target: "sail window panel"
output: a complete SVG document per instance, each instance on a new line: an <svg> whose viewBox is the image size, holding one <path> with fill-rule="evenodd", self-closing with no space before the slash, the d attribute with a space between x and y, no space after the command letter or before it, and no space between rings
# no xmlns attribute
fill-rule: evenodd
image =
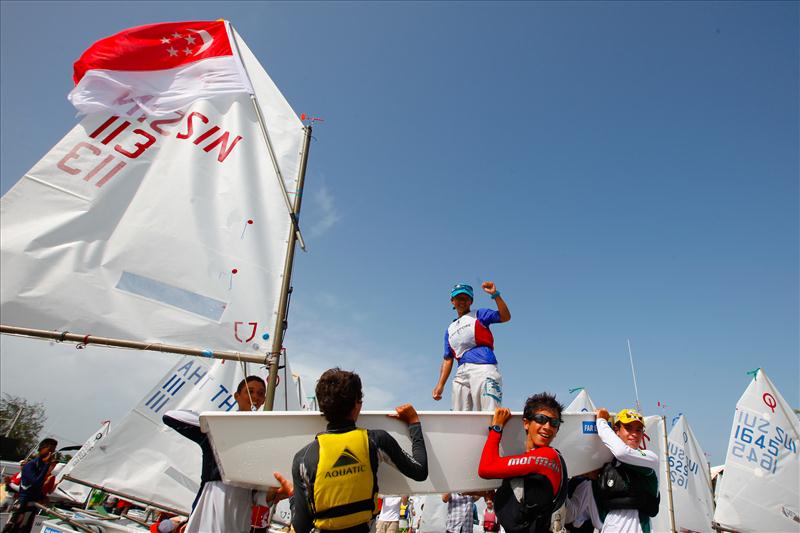
<svg viewBox="0 0 800 533"><path fill-rule="evenodd" d="M120 290L188 312L214 321L219 322L228 304L223 301L206 296L151 278L129 272L123 271L116 288Z"/></svg>

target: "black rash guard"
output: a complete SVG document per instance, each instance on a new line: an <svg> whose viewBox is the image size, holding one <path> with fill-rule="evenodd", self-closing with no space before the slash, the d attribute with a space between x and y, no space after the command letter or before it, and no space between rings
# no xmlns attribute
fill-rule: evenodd
<svg viewBox="0 0 800 533"><path fill-rule="evenodd" d="M199 423L199 415L193 411L185 410L170 410L163 415L162 419L165 424L175 430L183 436L195 442L201 447L202 456L201 484L192 506L193 510L205 484L212 481L221 481L221 476L208 435L201 431Z"/></svg>
<svg viewBox="0 0 800 533"><path fill-rule="evenodd" d="M427 455L420 422L408 426L412 447L412 455L408 455L400 446L395 439L384 430L368 430L370 460L373 471L376 471L380 462L386 462L396 467L402 474L416 481L424 481L428 475ZM316 439L295 455L292 468L292 474L294 486L294 495L291 500L292 524L296 533L309 533L314 527L314 517L311 511L309 490L315 478L319 457L319 443ZM329 423L325 433L344 433L356 429L355 422L350 421L339 424ZM356 526L336 531L336 533L365 533L369 531L369 522Z"/></svg>

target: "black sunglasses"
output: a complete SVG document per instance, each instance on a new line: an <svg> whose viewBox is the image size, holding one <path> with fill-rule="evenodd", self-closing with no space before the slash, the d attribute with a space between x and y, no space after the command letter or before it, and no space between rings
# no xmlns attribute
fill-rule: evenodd
<svg viewBox="0 0 800 533"><path fill-rule="evenodd" d="M548 416L541 413L537 413L530 416L528 420L534 421L541 425L545 425L548 421L553 428L557 428L562 424L562 420L558 418L552 418Z"/></svg>

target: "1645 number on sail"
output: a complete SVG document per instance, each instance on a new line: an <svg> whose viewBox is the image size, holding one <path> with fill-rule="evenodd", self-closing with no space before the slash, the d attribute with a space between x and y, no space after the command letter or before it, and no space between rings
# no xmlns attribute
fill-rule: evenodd
<svg viewBox="0 0 800 533"><path fill-rule="evenodd" d="M756 463L759 467L770 473L776 473L779 457L788 453L797 455L797 444L787 431L781 427L773 424L768 420L754 413L746 411L740 408L734 431L731 453L734 456L752 463Z"/></svg>

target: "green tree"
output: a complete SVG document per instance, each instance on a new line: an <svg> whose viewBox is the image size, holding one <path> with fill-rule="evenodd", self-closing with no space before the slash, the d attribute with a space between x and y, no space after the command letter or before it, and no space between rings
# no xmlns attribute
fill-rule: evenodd
<svg viewBox="0 0 800 533"><path fill-rule="evenodd" d="M23 398L6 394L0 400L0 437L3 441L2 451L3 458L13 460L26 454L38 444L39 436L47 419L44 406L41 402L32 403Z"/></svg>

